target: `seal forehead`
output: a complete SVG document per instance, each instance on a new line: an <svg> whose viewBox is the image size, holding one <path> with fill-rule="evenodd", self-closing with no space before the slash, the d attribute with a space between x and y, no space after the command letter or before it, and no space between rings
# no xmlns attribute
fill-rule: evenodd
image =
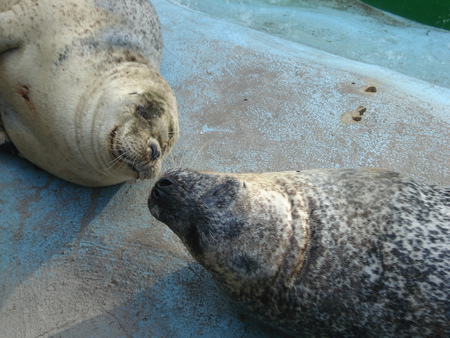
<svg viewBox="0 0 450 338"><path fill-rule="evenodd" d="M204 195L210 189L217 188L218 185L226 183L236 185L238 188L234 198L238 199L241 205L246 201L254 206L258 206L261 208L272 208L278 205L287 205L298 197L298 185L295 184L297 180L294 173L263 173L259 174L249 173L230 174L226 173L218 173L203 171L197 171L179 168L168 171L165 175L167 177L172 177L178 180L185 190L189 190L189 194L193 197L197 198Z"/></svg>

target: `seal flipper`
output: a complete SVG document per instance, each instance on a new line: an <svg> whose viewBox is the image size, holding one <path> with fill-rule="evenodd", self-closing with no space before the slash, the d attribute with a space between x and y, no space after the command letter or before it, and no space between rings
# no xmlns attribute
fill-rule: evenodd
<svg viewBox="0 0 450 338"><path fill-rule="evenodd" d="M0 13L0 53L13 49L21 47L23 43L23 35L19 23L17 19L17 15L14 10L8 10Z"/></svg>

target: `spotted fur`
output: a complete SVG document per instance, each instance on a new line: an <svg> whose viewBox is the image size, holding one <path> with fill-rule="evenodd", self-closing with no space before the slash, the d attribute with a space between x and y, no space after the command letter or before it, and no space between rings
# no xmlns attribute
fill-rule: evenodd
<svg viewBox="0 0 450 338"><path fill-rule="evenodd" d="M167 173L156 184L149 199L149 209L155 217L168 225L182 240L190 252L211 274L221 288L235 301L259 318L288 333L304 337L449 337L450 331L450 189L426 185L399 173L375 169L317 170L291 172L252 174L223 174L177 169Z"/></svg>

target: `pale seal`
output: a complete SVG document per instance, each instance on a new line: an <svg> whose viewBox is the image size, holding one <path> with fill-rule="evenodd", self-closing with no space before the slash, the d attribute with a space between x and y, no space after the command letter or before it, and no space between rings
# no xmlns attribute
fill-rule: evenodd
<svg viewBox="0 0 450 338"><path fill-rule="evenodd" d="M100 186L115 184L134 178L148 178L156 176L160 170L162 158L170 151L178 137L178 116L176 99L168 84L159 73L162 51L162 42L160 25L156 12L148 0L3 0L0 7L0 123L6 131L0 139L9 139L25 158L60 178L83 185Z"/></svg>
<svg viewBox="0 0 450 338"><path fill-rule="evenodd" d="M411 178L394 172L377 169L310 170L306 171L252 174L224 174L175 169L165 174L155 185L149 199L150 212L159 220L165 223L178 235L195 259L208 270L221 288L234 300L259 318L288 333L304 337L450 337L450 189L422 184Z"/></svg>

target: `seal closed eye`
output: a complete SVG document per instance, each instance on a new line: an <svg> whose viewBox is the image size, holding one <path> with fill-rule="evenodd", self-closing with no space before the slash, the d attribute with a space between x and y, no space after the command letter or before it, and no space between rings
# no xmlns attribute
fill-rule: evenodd
<svg viewBox="0 0 450 338"><path fill-rule="evenodd" d="M209 271L216 282L235 302L266 323L295 336L309 337L449 337L450 268L450 189L422 184L407 176L380 169L308 170L307 171L253 174L225 174L179 169L174 169L163 175L151 192L148 203L151 213L177 234L194 258Z"/></svg>
<svg viewBox="0 0 450 338"><path fill-rule="evenodd" d="M216 186L210 190L202 197L201 201L207 205L215 206L220 208L225 206L233 200L235 195L235 189L236 185L234 181L229 180Z"/></svg>

